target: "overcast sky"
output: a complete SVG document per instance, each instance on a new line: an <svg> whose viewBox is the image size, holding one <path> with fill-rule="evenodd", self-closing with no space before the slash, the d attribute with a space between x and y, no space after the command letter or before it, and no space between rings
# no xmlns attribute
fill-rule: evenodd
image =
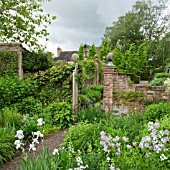
<svg viewBox="0 0 170 170"><path fill-rule="evenodd" d="M132 5L134 4L136 0L51 0L51 2L46 2L43 6L45 12L56 16L57 18L55 22L54 20L48 28L50 33L49 41L47 44L47 50L53 52L56 56L56 50L58 46L62 48L62 50L78 50L80 45L86 43L90 45L95 44L96 46L100 46L102 37L105 32L105 28L112 25L112 22L117 20L119 16L124 15L127 11L131 9Z"/></svg>

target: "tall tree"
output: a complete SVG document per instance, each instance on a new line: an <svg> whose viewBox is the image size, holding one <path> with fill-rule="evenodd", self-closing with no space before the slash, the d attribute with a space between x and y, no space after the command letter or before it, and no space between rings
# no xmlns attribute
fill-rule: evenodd
<svg viewBox="0 0 170 170"><path fill-rule="evenodd" d="M107 40L106 38L104 41L103 39L102 45L100 51L100 56L99 56L102 61L103 57L104 56L105 56L105 58L110 51L108 38Z"/></svg>
<svg viewBox="0 0 170 170"><path fill-rule="evenodd" d="M49 14L43 14L42 3L46 1L51 1L49 0L0 0L0 41L3 42L20 42L25 44L32 49L35 48L41 48L42 46L38 40L40 38L45 38L45 40L48 40L47 36L49 35L49 34L47 30L47 25L50 24L53 19L56 19L56 17Z"/></svg>
<svg viewBox="0 0 170 170"><path fill-rule="evenodd" d="M161 40L162 36L166 34L169 30L170 29L169 24L170 13L167 10L167 0L161 0L157 2L159 3L153 3L153 1L149 0L138 0L133 6L131 11L130 11L123 16L119 17L117 22L113 22L113 26L109 27L106 28L106 32L104 36L104 38L108 38L110 45L111 48L114 49L118 41L121 46L123 52L125 52L129 48L132 43L139 46L145 41L147 42L148 55L147 59L150 61L155 61L149 63L154 64L159 57L156 50L160 40Z"/></svg>
<svg viewBox="0 0 170 170"><path fill-rule="evenodd" d="M79 60L83 60L84 58L84 45L82 43L79 48L79 53L78 51L79 59Z"/></svg>
<svg viewBox="0 0 170 170"><path fill-rule="evenodd" d="M95 54L97 54L97 50L94 44L89 48L88 53L87 59L94 59Z"/></svg>

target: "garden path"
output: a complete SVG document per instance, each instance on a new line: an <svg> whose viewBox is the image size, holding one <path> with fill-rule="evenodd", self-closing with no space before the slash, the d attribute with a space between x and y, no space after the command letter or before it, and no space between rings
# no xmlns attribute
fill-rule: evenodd
<svg viewBox="0 0 170 170"><path fill-rule="evenodd" d="M51 153L52 153L55 147L60 147L58 146L64 142L64 136L65 138L64 133L69 131L67 130L69 129L64 129L66 130L63 130L49 134L46 138L45 136L44 143L44 147L48 147L48 148L50 152ZM16 157L12 160L8 162L1 167L0 166L0 170L17 170L15 169L19 166L18 159L23 157L22 156L21 154L20 156ZM42 150L42 146L40 143L37 147L36 152L38 154L40 154ZM33 157L33 152L31 155L32 159Z"/></svg>

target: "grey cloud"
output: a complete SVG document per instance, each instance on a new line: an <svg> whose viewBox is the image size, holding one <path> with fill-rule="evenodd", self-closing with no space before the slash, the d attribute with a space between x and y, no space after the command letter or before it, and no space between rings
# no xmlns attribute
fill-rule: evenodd
<svg viewBox="0 0 170 170"><path fill-rule="evenodd" d="M98 47L101 43L101 38L105 31L106 26L110 26L118 17L122 15L130 9L135 0L53 0L50 2L46 2L43 6L45 13L49 13L57 16L57 20L50 25L49 28L50 35L49 40L47 46L54 46L49 48L56 50L57 46L62 46L62 48L66 50L69 49L78 50L80 43L87 43L91 45L93 42Z"/></svg>

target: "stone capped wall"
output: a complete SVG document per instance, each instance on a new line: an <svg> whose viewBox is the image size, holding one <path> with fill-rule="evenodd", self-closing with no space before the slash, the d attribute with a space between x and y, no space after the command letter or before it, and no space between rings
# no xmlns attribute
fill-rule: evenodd
<svg viewBox="0 0 170 170"><path fill-rule="evenodd" d="M105 111L106 112L111 111L115 114L122 115L127 115L131 111L143 111L144 109L144 101L138 101L138 100L130 102L126 102L121 100L121 98L119 99L115 99L113 95L113 92L124 92L131 91L136 92L144 94L143 95L144 100L148 100L161 99L167 101L165 102L170 102L170 93L166 93L164 87L162 86L154 86L136 85L130 84L128 81L128 77L126 76L122 76L118 75L117 70L115 66L108 66L106 65L103 70L104 74L104 79L103 83L104 87L103 102L103 107Z"/></svg>

